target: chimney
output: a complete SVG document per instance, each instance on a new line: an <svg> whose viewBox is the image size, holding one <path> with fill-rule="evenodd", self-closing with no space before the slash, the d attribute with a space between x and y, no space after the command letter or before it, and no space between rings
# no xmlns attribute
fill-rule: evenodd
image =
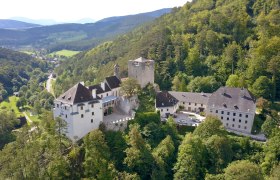
<svg viewBox="0 0 280 180"><path fill-rule="evenodd" d="M104 92L105 90L105 82L101 82L101 87L103 90Z"/></svg>
<svg viewBox="0 0 280 180"><path fill-rule="evenodd" d="M96 89L92 89L92 96L95 100L96 98Z"/></svg>

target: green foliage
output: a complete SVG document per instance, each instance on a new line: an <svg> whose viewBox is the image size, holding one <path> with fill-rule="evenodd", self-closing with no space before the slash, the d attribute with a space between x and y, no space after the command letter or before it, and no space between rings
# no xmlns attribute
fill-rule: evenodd
<svg viewBox="0 0 280 180"><path fill-rule="evenodd" d="M204 168L206 153L206 149L202 142L200 138L191 134L187 134L184 139L181 145L179 146L179 150L178 154L177 161L174 167L175 174L174 175L174 179L202 179L204 178L205 168Z"/></svg>
<svg viewBox="0 0 280 180"><path fill-rule="evenodd" d="M136 95L140 92L140 88L141 89L139 84L138 84L136 79L129 78L127 79L121 83L121 92L125 97L130 98Z"/></svg>
<svg viewBox="0 0 280 180"><path fill-rule="evenodd" d="M156 124L160 124L160 114L155 112L142 112L144 113L138 112L140 113L136 113L134 120L134 124L135 123L139 124L141 128L142 128L148 124L152 122Z"/></svg>
<svg viewBox="0 0 280 180"><path fill-rule="evenodd" d="M216 135L212 135L206 142L206 148L208 152L208 158L209 162L208 166L209 168L209 172L213 174L221 173L226 166L231 162L233 157L233 153L231 145L231 142L225 137L218 136Z"/></svg>
<svg viewBox="0 0 280 180"><path fill-rule="evenodd" d="M99 179L112 179L113 177L112 170L111 172L110 165L110 161L109 163L110 157L110 153L109 148L106 143L105 140L104 136L102 132L98 130L96 130L91 132L86 136L84 140L85 152L85 159L83 163L85 175L87 177Z"/></svg>
<svg viewBox="0 0 280 180"><path fill-rule="evenodd" d="M265 121L262 125L261 127L262 131L266 136L266 137L270 137L270 136L272 133L274 128L278 128L279 122L280 121L269 116L268 115Z"/></svg>
<svg viewBox="0 0 280 180"><path fill-rule="evenodd" d="M199 125L194 131L193 134L198 136L204 139L207 138L208 138L214 135L224 136L226 133L226 132L220 120L216 117L211 116L207 116L204 122Z"/></svg>
<svg viewBox="0 0 280 180"><path fill-rule="evenodd" d="M261 76L257 79L256 80L252 86L252 88L250 89L253 94L254 92L254 95L258 97L262 97L266 99L271 99L272 92L271 89L272 85L271 87L271 81L265 76Z"/></svg>
<svg viewBox="0 0 280 180"><path fill-rule="evenodd" d="M231 163L225 170L225 180L241 180L239 179L246 180L260 180L264 179L262 175L262 174L261 170L259 166L251 162L247 161L238 161Z"/></svg>
<svg viewBox="0 0 280 180"><path fill-rule="evenodd" d="M214 77L210 76L206 76L208 77L197 77L190 81L190 82L187 87L187 89L191 92L200 92L211 93L215 91L219 88L221 84L220 84L216 81Z"/></svg>
<svg viewBox="0 0 280 180"><path fill-rule="evenodd" d="M0 110L0 151L4 146L4 145L14 140L15 138L13 134L12 133L13 128L14 130L15 125L17 125L19 123L16 117L15 113L11 112L4 111Z"/></svg>
<svg viewBox="0 0 280 180"><path fill-rule="evenodd" d="M154 159L152 155L150 147L144 140L141 135L139 131L139 126L136 125L132 126L131 124L129 134L128 143L129 147L125 150L126 156L124 160L124 162L130 170L139 174L142 179L150 178L152 174L154 163Z"/></svg>

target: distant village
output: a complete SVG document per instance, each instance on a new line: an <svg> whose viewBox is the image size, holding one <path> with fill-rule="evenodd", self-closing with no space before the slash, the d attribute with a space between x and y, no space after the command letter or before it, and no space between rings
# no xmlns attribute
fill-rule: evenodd
<svg viewBox="0 0 280 180"><path fill-rule="evenodd" d="M54 117L60 117L66 121L68 125L66 134L71 140L76 141L80 139L93 130L98 129L101 123L105 124L107 129L118 130L121 128L116 129L116 124L121 123L125 128L126 122L134 118L135 112L132 110L138 108L139 104L137 96L130 98L122 96L120 84L126 79L121 79L119 75L119 67L116 63L114 67L114 75L106 78L99 84L86 87L83 82L78 83L54 100ZM198 126L205 118L205 116L215 116L220 119L222 123L227 130L241 134L250 136L251 134L256 108L256 100L250 92L244 88L237 88L221 87L211 94L202 92L198 93L188 92L164 91L158 91L156 94L155 106L156 110L160 112L160 116L163 121L171 115L179 125ZM154 85L154 73L155 65L153 61L141 57L137 59L128 61L128 78L136 79L142 89L149 84Z"/></svg>

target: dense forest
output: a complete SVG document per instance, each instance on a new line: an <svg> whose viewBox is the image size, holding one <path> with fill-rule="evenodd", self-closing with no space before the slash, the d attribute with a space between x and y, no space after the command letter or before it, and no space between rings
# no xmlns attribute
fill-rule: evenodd
<svg viewBox="0 0 280 180"><path fill-rule="evenodd" d="M187 131L177 126L171 117L164 123L160 122L160 117L158 113L150 112L138 112L134 120L130 121L129 128L124 132L107 130L101 125L99 130L94 130L77 143L70 142L62 133L65 128L65 122L59 118L54 121L51 113L44 112L42 121L32 124L12 133L16 136L16 140L6 145L0 152L0 177L6 179L107 179L123 180L136 179L188 179L229 180L238 179L246 180L279 179L280 135L279 127L274 128L266 143L253 141L248 138L236 136L225 131L220 120L210 116L199 126L193 132ZM1 121L9 118L6 112L1 112Z"/></svg>
<svg viewBox="0 0 280 180"><path fill-rule="evenodd" d="M279 56L280 44L280 4L278 0L194 0L182 7L173 9L172 13L165 15L148 25L141 27L110 42L107 42L91 50L79 54L71 60L63 63L56 71L59 76L56 86L56 93L58 94L67 89L75 83L79 81L84 81L89 84L100 80L113 73L113 65L117 62L121 67L123 77L127 76L127 61L131 59L135 59L141 56L156 60L156 67L155 78L161 89L166 90L172 89L181 91L206 92L212 92L222 85L242 87L247 87L258 97L263 97L267 99L274 100L280 98L280 60Z"/></svg>
<svg viewBox="0 0 280 180"><path fill-rule="evenodd" d="M48 69L48 65L46 62L39 60L35 59L29 55L22 53L3 48L0 48L0 101L1 101L9 95L10 95L14 92L17 92L23 85L27 85L27 84L31 77L36 77L40 79L39 83L43 81L48 77L44 74Z"/></svg>

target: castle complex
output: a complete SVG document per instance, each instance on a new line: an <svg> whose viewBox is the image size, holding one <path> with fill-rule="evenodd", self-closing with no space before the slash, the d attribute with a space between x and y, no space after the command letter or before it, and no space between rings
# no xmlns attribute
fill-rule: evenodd
<svg viewBox="0 0 280 180"><path fill-rule="evenodd" d="M116 63L114 67L114 76L106 77L104 81L99 84L86 87L83 83L78 83L57 98L54 102L55 106L54 110L54 117L60 117L67 122L67 130L66 134L71 140L76 141L80 139L92 130L97 129L102 122L108 117L115 119L114 112L121 112L128 115L132 115L132 109L137 108L137 98L128 100L122 97L120 89L121 81L119 73L119 67ZM213 93L199 93L167 91L157 92L155 106L160 113L161 117L165 118L176 113L179 109L195 113L203 112L207 115L213 115L218 117L226 128L241 132L251 133L256 107L256 103L254 98L247 89L241 88L234 88L222 87ZM154 61L145 59L141 57L128 62L128 78L135 78L142 88L149 84L154 84Z"/></svg>

